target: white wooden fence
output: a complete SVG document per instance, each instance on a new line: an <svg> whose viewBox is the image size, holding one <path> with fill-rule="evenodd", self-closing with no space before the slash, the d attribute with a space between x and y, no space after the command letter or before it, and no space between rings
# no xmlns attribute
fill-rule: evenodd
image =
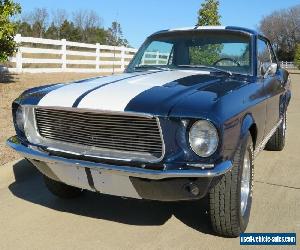
<svg viewBox="0 0 300 250"><path fill-rule="evenodd" d="M143 65L148 65L146 64L154 65L152 64L159 65L164 65L168 64L170 53L162 53L158 51L154 52L148 52L150 51L146 52L145 52L142 58L141 63Z"/></svg>
<svg viewBox="0 0 300 250"><path fill-rule="evenodd" d="M293 62L281 61L280 63L282 68L289 69L297 69L297 68L294 64Z"/></svg>
<svg viewBox="0 0 300 250"><path fill-rule="evenodd" d="M23 37L19 34L15 36L15 41L19 44L19 48L15 56L15 57L10 58L10 62L15 64L15 67L8 68L10 72L23 73L39 73L62 72L101 72L106 73L123 72L126 66L127 66L137 50L132 48L120 47L96 44L90 44L67 41L65 39L59 40L45 39L29 37ZM46 58L50 56L56 58ZM44 68L40 66L44 64Z"/></svg>

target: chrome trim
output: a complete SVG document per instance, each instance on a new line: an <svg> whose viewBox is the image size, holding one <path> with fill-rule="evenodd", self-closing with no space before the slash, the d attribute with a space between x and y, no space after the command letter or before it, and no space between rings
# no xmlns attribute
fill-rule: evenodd
<svg viewBox="0 0 300 250"><path fill-rule="evenodd" d="M261 151L265 148L265 146L269 140L273 135L276 131L277 129L281 124L283 120L283 118L281 118L278 122L271 130L267 135L257 147L255 147L254 154L254 158L256 158Z"/></svg>
<svg viewBox="0 0 300 250"><path fill-rule="evenodd" d="M50 110L54 109L66 111L72 111L76 110L76 112L90 112L104 114L111 114L120 115L135 116L148 118L152 118L155 117L151 114L145 113L141 113L129 111L117 111L101 110L97 109L79 108L69 107L51 106L47 106L29 105L22 105L23 107L27 107L45 109L50 109Z"/></svg>
<svg viewBox="0 0 300 250"><path fill-rule="evenodd" d="M245 212L247 208L248 200L250 194L251 188L251 182L250 184L251 176L251 166L249 154L247 151L246 153L243 160L243 166L241 180L240 192L241 192L240 205L240 209L242 216L244 216Z"/></svg>
<svg viewBox="0 0 300 250"><path fill-rule="evenodd" d="M155 118L157 122L158 127L160 134L160 136L162 144L162 154L160 158L156 160L158 161L155 162L159 162L162 161L165 155L166 150L165 145L164 139L161 127L160 121L158 117L155 117Z"/></svg>
<svg viewBox="0 0 300 250"><path fill-rule="evenodd" d="M232 162L228 160L216 165L215 165L213 169L201 169L175 170L154 170L142 168L133 167L116 165L111 165L80 160L63 158L64 157L52 156L34 146L28 145L23 145L16 135L7 140L7 145L14 149L26 158L31 159L42 161L47 163L58 164L74 167L89 168L113 174L136 177L156 180L168 178L200 177L212 177L221 175L231 170L232 166Z"/></svg>
<svg viewBox="0 0 300 250"><path fill-rule="evenodd" d="M27 105L22 106L31 112L30 122L31 124L30 129L32 133L34 129L34 141L29 141L33 144L51 148L55 151L59 151L64 152L64 151L73 152L73 154L76 154L76 147L80 151L89 151L84 155L89 155L89 156L102 159L121 160L129 162L132 161L139 161L143 162L146 160L147 162L154 163L160 162L165 156L165 144L160 122L159 118L150 114L133 112L109 111L92 109L80 108L49 106ZM161 154L159 158L153 156L150 158L150 154L139 152L133 152L118 150L110 150L102 148L98 148L91 146L87 146L76 143L69 143L42 137L38 130L36 118L34 112L36 108L49 110L53 110L74 111L82 113L87 112L91 113L108 114L116 115L133 116L147 118L155 118L159 130L162 147ZM113 156L113 154L102 156L98 156L103 152L113 152L120 155L120 156ZM129 157L130 153L133 155ZM123 155L125 157L120 157Z"/></svg>

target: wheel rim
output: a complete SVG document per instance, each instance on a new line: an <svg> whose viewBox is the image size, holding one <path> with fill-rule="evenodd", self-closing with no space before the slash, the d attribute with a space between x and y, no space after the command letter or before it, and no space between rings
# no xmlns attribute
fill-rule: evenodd
<svg viewBox="0 0 300 250"><path fill-rule="evenodd" d="M283 136L285 136L286 130L286 115L284 115L283 118Z"/></svg>
<svg viewBox="0 0 300 250"><path fill-rule="evenodd" d="M247 207L248 199L250 192L250 182L251 170L251 166L249 154L247 151L244 157L243 168L241 182L241 201L240 207L242 216L244 215Z"/></svg>

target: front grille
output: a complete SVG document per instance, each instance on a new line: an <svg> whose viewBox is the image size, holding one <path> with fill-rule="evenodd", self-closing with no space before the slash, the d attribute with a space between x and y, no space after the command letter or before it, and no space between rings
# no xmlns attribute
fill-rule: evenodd
<svg viewBox="0 0 300 250"><path fill-rule="evenodd" d="M162 156L163 152L163 145L158 123L156 118L150 117L117 114L111 113L102 113L78 110L77 111L46 108L35 108L36 123L39 134L44 138L66 143L95 147L98 149L136 153L145 153L150 154L158 158Z"/></svg>

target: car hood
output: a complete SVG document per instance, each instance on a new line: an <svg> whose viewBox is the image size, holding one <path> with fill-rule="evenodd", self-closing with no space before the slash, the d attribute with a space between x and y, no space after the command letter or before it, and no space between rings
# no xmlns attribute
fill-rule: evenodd
<svg viewBox="0 0 300 250"><path fill-rule="evenodd" d="M190 106L190 100L197 99L197 104L204 108L213 105L221 96L241 86L241 81L229 80L223 76L217 75L211 75L210 72L195 70L175 70L161 71L157 70L151 71L127 73L112 76L91 78L63 85L61 84L43 88L34 89L25 93L27 98L26 105L29 99L36 103L31 104L40 106L67 107L93 109L116 112L132 112L147 113L162 116L168 116L173 110L182 110L187 101Z"/></svg>

